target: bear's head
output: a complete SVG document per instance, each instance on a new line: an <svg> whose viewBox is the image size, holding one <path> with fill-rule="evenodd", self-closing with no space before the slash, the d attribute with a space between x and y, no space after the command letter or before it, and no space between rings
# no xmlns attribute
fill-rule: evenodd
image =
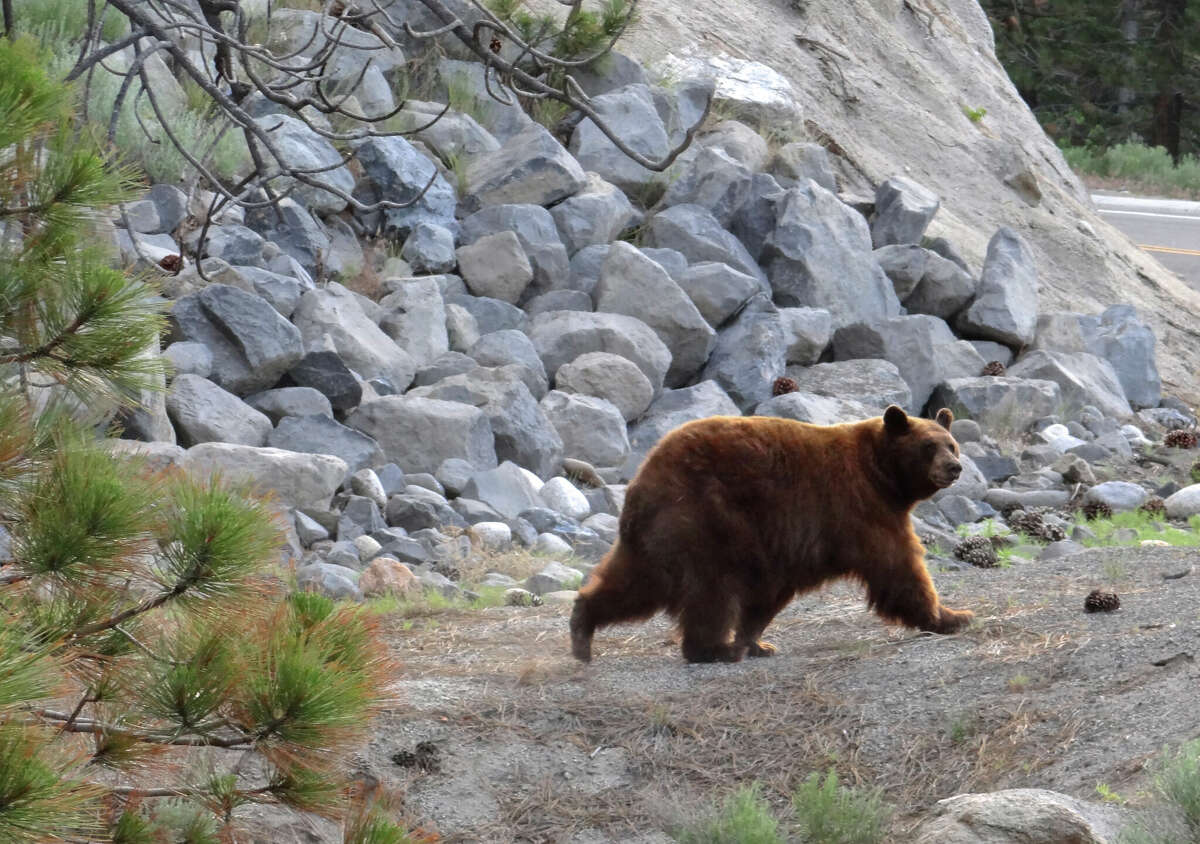
<svg viewBox="0 0 1200 844"><path fill-rule="evenodd" d="M942 408L933 420L911 417L900 407L891 404L886 410L882 418L883 436L882 448L888 464L891 479L903 492L905 498L914 501L925 499L956 481L962 472L958 445L949 432L954 417L950 409Z"/></svg>

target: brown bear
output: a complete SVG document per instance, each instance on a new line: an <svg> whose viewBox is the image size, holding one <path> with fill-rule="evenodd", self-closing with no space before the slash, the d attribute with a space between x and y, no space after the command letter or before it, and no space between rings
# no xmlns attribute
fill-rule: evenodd
<svg viewBox="0 0 1200 844"><path fill-rule="evenodd" d="M738 661L744 656L769 656L776 648L759 639L766 626L797 595L836 578L853 577L865 584L869 606L884 619L928 631L951 634L968 624L974 614L943 607L924 565L923 546L910 525L910 513L915 504L956 481L962 470L956 442L948 432L954 415L944 408L931 420L911 417L894 404L881 417L826 427L771 417L712 417L687 423L669 433L651 450L628 488L617 542L578 594L570 623L573 654L589 662L594 629L619 622L646 619L662 609L679 620L684 658L692 662Z"/></svg>

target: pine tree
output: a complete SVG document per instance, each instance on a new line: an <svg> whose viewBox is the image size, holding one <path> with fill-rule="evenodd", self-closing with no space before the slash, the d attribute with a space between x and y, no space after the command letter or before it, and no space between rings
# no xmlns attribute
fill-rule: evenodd
<svg viewBox="0 0 1200 844"><path fill-rule="evenodd" d="M0 468L0 523L8 546L0 573L0 841L229 841L241 805L273 802L335 818L345 814L347 791L338 756L359 740L379 697L387 665L366 614L313 594L284 595L275 574L281 537L267 504L220 482L200 482L182 473L151 473L135 461L115 458L95 432L96 410L128 402L161 373L157 359L142 354L163 328L153 286L115 271L96 243L97 208L130 194L134 174L108 161L85 127L74 124L72 93L47 79L33 46L0 41ZM347 842L409 840L378 808L367 808L348 823Z"/></svg>

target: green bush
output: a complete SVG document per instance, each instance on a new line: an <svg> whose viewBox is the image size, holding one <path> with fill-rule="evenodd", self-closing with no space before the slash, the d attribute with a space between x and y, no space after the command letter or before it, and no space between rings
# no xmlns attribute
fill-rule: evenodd
<svg viewBox="0 0 1200 844"><path fill-rule="evenodd" d="M1191 155L1184 155L1177 166L1165 148L1147 146L1139 142L1127 142L1107 148L1064 146L1062 151L1069 165L1077 172L1107 178L1124 180L1150 189L1182 191L1190 193L1200 192L1200 160Z"/></svg>
<svg viewBox="0 0 1200 844"><path fill-rule="evenodd" d="M781 844L784 840L780 833L778 820L774 816L768 803L762 796L760 786L756 783L738 789L728 796L717 812L679 833L675 838L682 844Z"/></svg>
<svg viewBox="0 0 1200 844"><path fill-rule="evenodd" d="M793 797L793 805L802 841L818 844L878 844L883 841L891 810L884 802L880 791L855 789L840 785L836 773L831 769L823 779L819 773L812 773L796 791Z"/></svg>

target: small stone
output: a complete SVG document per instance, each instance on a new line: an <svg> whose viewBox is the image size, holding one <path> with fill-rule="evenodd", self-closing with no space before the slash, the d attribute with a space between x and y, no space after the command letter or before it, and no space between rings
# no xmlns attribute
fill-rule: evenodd
<svg viewBox="0 0 1200 844"><path fill-rule="evenodd" d="M512 545L512 531L507 524L500 522L490 522L486 521L474 524L468 531L468 535L471 539L473 545L477 545L486 551L501 551L506 550Z"/></svg>
<svg viewBox="0 0 1200 844"><path fill-rule="evenodd" d="M547 533L539 533L532 549L534 553L550 555L569 555L573 553L572 546L567 542L561 538L553 534Z"/></svg>
<svg viewBox="0 0 1200 844"><path fill-rule="evenodd" d="M525 588L535 594L540 595L550 592L576 588L582 580L582 573L557 561L553 561L548 564L539 572L526 579Z"/></svg>
<svg viewBox="0 0 1200 844"><path fill-rule="evenodd" d="M407 566L395 559L385 556L373 558L359 578L359 586L365 596L374 597L390 594L398 596L407 596L419 590L419 580Z"/></svg>

